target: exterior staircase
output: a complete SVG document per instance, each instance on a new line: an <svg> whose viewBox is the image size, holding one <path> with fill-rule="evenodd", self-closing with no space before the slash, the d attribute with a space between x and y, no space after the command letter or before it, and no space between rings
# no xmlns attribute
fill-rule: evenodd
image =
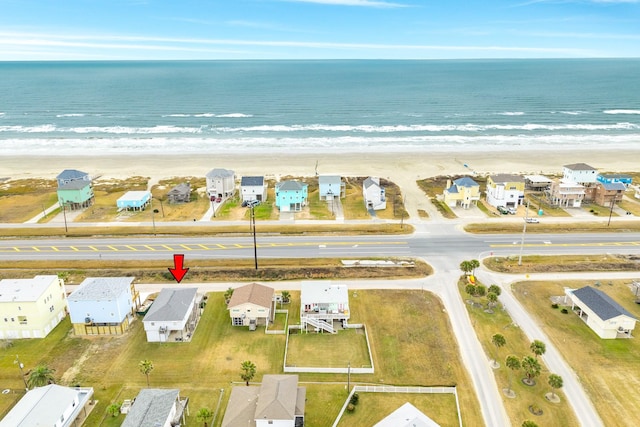
<svg viewBox="0 0 640 427"><path fill-rule="evenodd" d="M323 320L305 316L301 318L303 326L307 324L319 329L326 331L335 335L336 331L331 324Z"/></svg>

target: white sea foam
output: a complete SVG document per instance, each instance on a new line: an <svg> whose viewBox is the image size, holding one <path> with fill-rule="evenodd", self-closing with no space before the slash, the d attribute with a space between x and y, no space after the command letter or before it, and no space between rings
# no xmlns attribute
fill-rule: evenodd
<svg viewBox="0 0 640 427"><path fill-rule="evenodd" d="M574 116L586 114L590 114L586 111L552 111L551 114L562 114Z"/></svg>
<svg viewBox="0 0 640 427"><path fill-rule="evenodd" d="M503 112L501 113L497 113L498 115L509 116L521 116L526 114L523 112Z"/></svg>
<svg viewBox="0 0 640 427"><path fill-rule="evenodd" d="M525 150L538 149L569 150L610 149L636 148L640 133L624 135L596 134L587 136L583 135L564 135L530 136L524 135L508 136L504 135L484 136L438 135L418 135L403 137L376 137L354 136L297 138L273 138L263 137L215 139L211 138L184 137L180 138L163 136L143 139L127 137L99 138L89 140L82 138L63 138L5 139L0 145L0 155L40 154L45 155L106 155L122 153L127 154L155 154L188 153L192 154L215 153L222 145L227 153L314 153L325 152L329 149L339 152L425 152L443 150L454 152L480 148L484 151L508 150Z"/></svg>
<svg viewBox="0 0 640 427"><path fill-rule="evenodd" d="M67 113L65 114L57 114L56 116L57 118L70 117L83 117L86 115L82 113Z"/></svg>
<svg viewBox="0 0 640 427"><path fill-rule="evenodd" d="M238 113L228 113L222 114L208 113L188 114L180 113L178 114L171 114L161 116L163 117L170 117L187 118L191 117L200 118L250 118L254 116L250 114Z"/></svg>
<svg viewBox="0 0 640 427"><path fill-rule="evenodd" d="M640 115L640 110L628 109L613 109L611 110L604 110L603 113L606 114L613 114L632 115Z"/></svg>

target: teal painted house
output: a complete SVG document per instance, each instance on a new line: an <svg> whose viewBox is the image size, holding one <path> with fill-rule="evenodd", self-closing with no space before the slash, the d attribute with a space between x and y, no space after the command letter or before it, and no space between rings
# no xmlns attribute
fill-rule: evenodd
<svg viewBox="0 0 640 427"><path fill-rule="evenodd" d="M308 197L308 185L298 181L283 181L276 184L275 190L276 200L276 205L280 210L282 212L296 212L301 211L304 206L306 206Z"/></svg>
<svg viewBox="0 0 640 427"><path fill-rule="evenodd" d="M86 208L92 205L94 201L94 195L91 182L91 179L87 173L76 170L65 170L57 176L58 188L57 192L59 204L67 209L76 210Z"/></svg>

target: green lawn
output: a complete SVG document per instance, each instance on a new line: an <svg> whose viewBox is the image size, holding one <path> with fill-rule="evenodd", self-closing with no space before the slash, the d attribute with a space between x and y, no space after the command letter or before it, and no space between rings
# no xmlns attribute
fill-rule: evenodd
<svg viewBox="0 0 640 427"><path fill-rule="evenodd" d="M288 353L286 362L287 366L310 367L346 367L350 362L352 367L371 367L365 334L362 329L339 330L336 334L326 333L306 333L302 331L289 335Z"/></svg>

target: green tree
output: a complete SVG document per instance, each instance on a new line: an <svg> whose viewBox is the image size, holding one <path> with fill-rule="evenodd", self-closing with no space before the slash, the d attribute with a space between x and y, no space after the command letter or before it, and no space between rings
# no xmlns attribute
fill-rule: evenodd
<svg viewBox="0 0 640 427"><path fill-rule="evenodd" d="M544 342L538 340L534 340L531 344L529 349L533 352L536 357L543 355L546 351L546 346Z"/></svg>
<svg viewBox="0 0 640 427"><path fill-rule="evenodd" d="M495 345L497 350L502 347L506 345L506 341L505 337L501 334L495 334L492 336L491 343ZM494 359L497 365L497 357Z"/></svg>
<svg viewBox="0 0 640 427"><path fill-rule="evenodd" d="M147 359L146 359L139 362L139 368L140 372L146 376L147 386L148 388L150 384L149 379L150 373L153 371L154 367L153 362Z"/></svg>
<svg viewBox="0 0 640 427"><path fill-rule="evenodd" d="M538 427L538 424L533 421L529 420L525 420L522 424L521 427Z"/></svg>
<svg viewBox="0 0 640 427"><path fill-rule="evenodd" d="M536 382L533 380L541 374L541 366L538 360L531 356L525 356L521 363L522 368L525 372L527 379L527 384L532 385Z"/></svg>
<svg viewBox="0 0 640 427"><path fill-rule="evenodd" d="M228 305L231 298L234 292L234 288L230 287L225 291L224 295L225 303Z"/></svg>
<svg viewBox="0 0 640 427"><path fill-rule="evenodd" d="M469 261L469 262L471 266L472 270L471 270L473 275L475 276L475 270L480 267L480 264L478 260L477 259L473 259Z"/></svg>
<svg viewBox="0 0 640 427"><path fill-rule="evenodd" d="M516 356L512 355L508 355L505 360L505 364L510 370L515 371L520 369L521 365L520 361ZM512 377L510 374L509 379L509 392L511 392L512 382Z"/></svg>
<svg viewBox="0 0 640 427"><path fill-rule="evenodd" d="M474 268L474 267L471 261L462 261L460 264L460 269L466 274L464 275L469 275L469 274Z"/></svg>
<svg viewBox="0 0 640 427"><path fill-rule="evenodd" d="M498 296L502 295L501 294L501 289L498 285L492 284L494 285L489 286L488 292L496 294Z"/></svg>
<svg viewBox="0 0 640 427"><path fill-rule="evenodd" d="M117 403L113 403L107 407L107 414L108 414L112 417L117 417L120 413L120 409L121 405Z"/></svg>
<svg viewBox="0 0 640 427"><path fill-rule="evenodd" d="M203 408L199 409L196 415L196 418L204 423L204 427L207 427L207 422L213 417L213 413L210 409L206 408Z"/></svg>
<svg viewBox="0 0 640 427"><path fill-rule="evenodd" d="M486 286L479 284L476 287L476 295L480 297L485 296L487 292L487 290Z"/></svg>
<svg viewBox="0 0 640 427"><path fill-rule="evenodd" d="M55 383L54 373L55 369L51 368L44 364L40 364L30 372L27 381L27 386L31 389L35 387L39 387Z"/></svg>
<svg viewBox="0 0 640 427"><path fill-rule="evenodd" d="M553 398L557 397L555 393L555 390L563 387L563 380L561 376L556 374L550 374L548 379L548 383L552 389L552 395L555 397Z"/></svg>
<svg viewBox="0 0 640 427"><path fill-rule="evenodd" d="M290 292L285 290L281 292L282 300L283 303L289 303L290 299Z"/></svg>
<svg viewBox="0 0 640 427"><path fill-rule="evenodd" d="M471 296L475 296L476 292L476 286L472 284L467 284L465 288L465 292Z"/></svg>
<svg viewBox="0 0 640 427"><path fill-rule="evenodd" d="M488 304L488 308L494 307L498 299L498 297L495 293L491 292L490 291L487 295Z"/></svg>
<svg viewBox="0 0 640 427"><path fill-rule="evenodd" d="M241 375L242 380L245 381L247 386L249 386L249 382L253 379L256 373L256 365L252 362L248 360L243 362L242 361L241 367L242 371L240 377Z"/></svg>

